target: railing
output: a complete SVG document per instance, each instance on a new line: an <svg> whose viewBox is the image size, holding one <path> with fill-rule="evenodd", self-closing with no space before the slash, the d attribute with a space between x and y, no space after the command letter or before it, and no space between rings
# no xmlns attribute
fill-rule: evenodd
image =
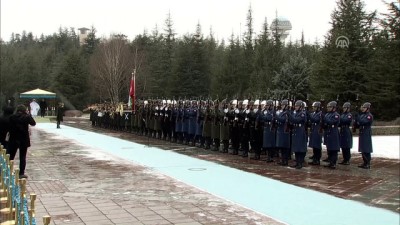
<svg viewBox="0 0 400 225"><path fill-rule="evenodd" d="M0 217L2 220L0 225L36 225L35 206L36 194L30 194L29 199L26 194L26 179L19 179L19 169L14 169L14 162L10 159L10 155L6 154L6 150L0 144L0 213ZM46 225L50 224L51 216L43 216L43 224ZM30 201L30 206L28 206L28 200Z"/></svg>

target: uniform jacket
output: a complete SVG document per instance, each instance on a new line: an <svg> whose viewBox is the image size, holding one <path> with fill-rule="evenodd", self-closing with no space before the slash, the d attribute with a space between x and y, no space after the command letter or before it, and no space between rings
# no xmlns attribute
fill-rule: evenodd
<svg viewBox="0 0 400 225"><path fill-rule="evenodd" d="M367 113L361 113L357 119L356 122L359 127L359 150L357 151L364 153L372 153L373 151L372 142L371 131L371 127L373 120L373 115L369 112L365 112Z"/></svg>
<svg viewBox="0 0 400 225"><path fill-rule="evenodd" d="M310 130L309 143L309 147L318 149L322 149L322 135L320 132L321 121L322 113L321 111L316 111L311 113L309 119L311 128Z"/></svg>
<svg viewBox="0 0 400 225"><path fill-rule="evenodd" d="M351 124L353 119L352 118L352 114L349 112L345 112L347 113L342 113L340 117L340 126L339 124L340 130L340 146L342 149L345 148L352 148L353 146L353 137L352 132L350 129Z"/></svg>
<svg viewBox="0 0 400 225"><path fill-rule="evenodd" d="M189 109L189 123L188 132L189 134L193 134L193 136L196 132L197 122L197 109L196 107L192 107L190 108Z"/></svg>
<svg viewBox="0 0 400 225"><path fill-rule="evenodd" d="M299 111L294 111L290 114L289 119L290 123L292 127L292 131L291 133L292 139L291 148L293 152L307 152L307 139L305 127L307 120L306 114L304 111L298 110Z"/></svg>
<svg viewBox="0 0 400 225"><path fill-rule="evenodd" d="M325 141L328 152L329 151L331 150L338 151L340 150L339 139L339 130L338 128L340 120L340 115L336 112L329 112L327 113L326 113L323 120L324 124L324 131L326 135L326 139Z"/></svg>
<svg viewBox="0 0 400 225"><path fill-rule="evenodd" d="M277 112L276 117L277 128L277 132L276 147L279 148L283 148L290 149L290 133L286 130L286 126L288 126L288 117L289 111L287 110L283 111L281 111Z"/></svg>
<svg viewBox="0 0 400 225"><path fill-rule="evenodd" d="M262 127L263 131L263 140L262 147L265 148L272 148L276 147L276 131L273 125L275 118L275 112L274 110L270 110L264 109L259 115L257 119L257 121L260 127Z"/></svg>
<svg viewBox="0 0 400 225"><path fill-rule="evenodd" d="M229 140L230 135L229 122L228 113L229 113L227 108L225 113L224 109L220 111L220 115L219 115L221 119L220 132L220 139L223 140Z"/></svg>

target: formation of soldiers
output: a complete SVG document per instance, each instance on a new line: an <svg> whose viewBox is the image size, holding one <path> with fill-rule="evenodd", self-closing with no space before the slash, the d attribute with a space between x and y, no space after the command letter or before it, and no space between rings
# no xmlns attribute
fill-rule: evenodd
<svg viewBox="0 0 400 225"><path fill-rule="evenodd" d="M296 164L291 166L299 169L303 167L308 146L313 149L310 165L320 165L322 153L322 144L326 145L328 156L324 161L329 163L325 166L331 169L336 169L338 154L342 149L343 157L342 165L349 165L351 156L350 151L353 139L351 127L360 129L360 151L363 155L364 163L358 167L368 169L370 165L372 148L371 133L371 126L373 118L369 111L371 103L364 103L361 114L354 116L350 111L351 106L349 102L343 103L341 115L337 111L338 107L335 101L328 102L324 111L321 102L313 102L312 110L308 110L306 102L299 100L295 101L283 100L279 101L271 100L230 100L220 100L178 100L141 100L136 102L135 110L130 109L124 104L115 105L99 104L91 107L91 114L90 118L93 126L117 130L121 130L168 141L241 156L259 160L262 150L267 153L267 164L281 157L278 163L286 167L294 152Z"/></svg>

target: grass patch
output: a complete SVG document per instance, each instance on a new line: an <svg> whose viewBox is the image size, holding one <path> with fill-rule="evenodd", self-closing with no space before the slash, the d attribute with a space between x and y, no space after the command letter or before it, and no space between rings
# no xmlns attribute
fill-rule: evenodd
<svg viewBox="0 0 400 225"><path fill-rule="evenodd" d="M49 116L45 117L36 117L33 119L37 122L35 123L49 123L51 119L52 120L55 119L55 116Z"/></svg>

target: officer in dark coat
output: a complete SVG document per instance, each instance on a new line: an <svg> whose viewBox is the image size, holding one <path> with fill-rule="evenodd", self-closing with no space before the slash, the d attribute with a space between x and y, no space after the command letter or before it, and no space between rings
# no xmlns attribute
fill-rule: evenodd
<svg viewBox="0 0 400 225"><path fill-rule="evenodd" d="M41 117L44 117L47 109L47 104L45 100L43 99L42 99L39 104L40 108L40 111Z"/></svg>
<svg viewBox="0 0 400 225"><path fill-rule="evenodd" d="M29 113L24 105L18 105L16 111L17 109L16 113L10 116L10 132L9 147L5 153L10 154L10 160L14 160L17 151L19 148L19 158L20 162L19 165L20 169L19 172L20 178L27 178L26 174L25 176L26 158L27 150L31 145L30 141L29 126L35 126L36 122Z"/></svg>
<svg viewBox="0 0 400 225"><path fill-rule="evenodd" d="M313 153L311 165L320 165L320 161L322 154L322 130L320 129L322 125L322 121L323 117L321 109L321 102L317 101L312 104L313 110L314 110L310 115L309 122L310 120L310 126L309 145L307 145L313 149Z"/></svg>
<svg viewBox="0 0 400 225"><path fill-rule="evenodd" d="M301 169L303 166L304 160L307 150L307 137L305 127L307 120L306 114L304 110L303 109L303 102L300 100L295 101L294 110L290 115L289 120L291 127L291 140L292 138L291 147L292 151L295 153L296 165L292 167L294 167L297 169Z"/></svg>
<svg viewBox="0 0 400 225"><path fill-rule="evenodd" d="M336 165L338 154L340 150L339 128L338 130L338 128L340 120L340 116L336 111L337 103L336 101L332 101L327 104L327 112L324 117L323 122L324 130L326 134L326 144L328 155L329 163L330 164L326 166L331 169L336 169Z"/></svg>
<svg viewBox="0 0 400 225"><path fill-rule="evenodd" d="M370 169L371 153L373 152L372 141L371 132L371 128L373 121L373 116L370 112L371 103L367 102L362 105L362 106L360 115L359 115L355 121L356 126L359 130L359 147L358 151L361 152L363 160L363 164L358 166L361 168L366 169Z"/></svg>
<svg viewBox="0 0 400 225"><path fill-rule="evenodd" d="M277 148L281 150L281 160L282 161L277 164L284 166L288 166L288 162L290 147L290 139L289 120L289 116L290 112L288 108L289 106L289 101L287 100L282 100L281 103L281 110L276 112L277 133L276 146Z"/></svg>
<svg viewBox="0 0 400 225"><path fill-rule="evenodd" d="M351 156L350 149L352 148L353 144L353 136L351 131L350 128L353 118L353 117L350 111L351 104L349 102L345 102L343 105L343 111L340 117L340 122L339 126L340 128L340 145L342 152L343 160L338 164L345 165L350 165L350 160Z"/></svg>
<svg viewBox="0 0 400 225"><path fill-rule="evenodd" d="M57 106L56 116L57 126L58 130L60 128L60 124L63 120L64 113L65 109L64 111L64 105L63 103L59 103L58 108Z"/></svg>

